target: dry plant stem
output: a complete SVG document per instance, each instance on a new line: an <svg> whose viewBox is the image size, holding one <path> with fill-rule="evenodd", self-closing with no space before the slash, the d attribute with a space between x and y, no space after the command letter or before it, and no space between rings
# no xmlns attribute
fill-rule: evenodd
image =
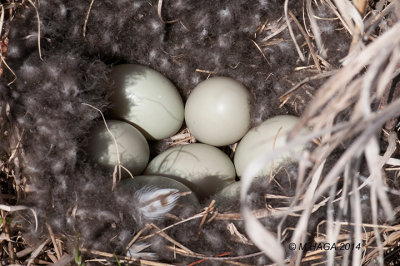
<svg viewBox="0 0 400 266"><path fill-rule="evenodd" d="M390 234L389 237L381 244L384 246L388 245L393 244L396 242L394 241L399 241L400 237L400 233L398 232L393 233L395 234ZM363 265L365 265L365 263L371 260L377 256L379 255L376 253L380 252L375 248L365 257L364 257L362 261Z"/></svg>
<svg viewBox="0 0 400 266"><path fill-rule="evenodd" d="M35 10L37 18L38 30L38 35L37 39L38 47L38 51L40 60L42 60L43 62L41 51L41 40L40 42L41 37L39 36L41 36L40 32L41 34L40 23L40 19L39 12L36 6L32 1L33 0L28 0L28 2L32 5Z"/></svg>
<svg viewBox="0 0 400 266"><path fill-rule="evenodd" d="M360 32L363 32L364 30L363 22L361 17L357 10L349 1L341 0L334 0L336 6L340 13L342 18L343 18L346 25L349 30L350 34L354 37L355 36Z"/></svg>
<svg viewBox="0 0 400 266"><path fill-rule="evenodd" d="M338 72L335 76L330 78L318 92L316 93L315 98L308 106L300 122L296 127L295 131L304 126L305 122L315 115L324 111L324 106L327 106L327 103L337 100L336 94L344 89L343 88L347 86L360 71L373 60L379 51L387 51L387 56L400 42L400 34L397 33L400 31L400 23L396 23L394 26L378 39L365 48L356 58ZM323 124L318 125L314 124L313 126L318 126L319 129ZM343 108L347 107L347 105L342 107Z"/></svg>
<svg viewBox="0 0 400 266"><path fill-rule="evenodd" d="M157 8L157 12L158 16L161 21L161 22L166 23L174 23L178 21L179 21L179 19L175 19L170 21L164 21L162 17L161 10L162 12L162 6L163 0L158 0Z"/></svg>
<svg viewBox="0 0 400 266"><path fill-rule="evenodd" d="M283 31L288 27L288 23L290 24L292 21L291 17L290 19L289 17L289 21L287 24L286 22L281 25L278 29L260 41L264 44L261 45L264 46L266 45L263 43L265 43L272 38L279 34Z"/></svg>
<svg viewBox="0 0 400 266"><path fill-rule="evenodd" d="M254 40L250 39L250 40L256 47L259 52L260 52L264 59L267 63L267 64L271 66L270 62L268 60L260 47Z"/></svg>
<svg viewBox="0 0 400 266"><path fill-rule="evenodd" d="M27 263L28 266L32 264L36 258L41 252L45 245L47 245L50 241L51 240L47 239L41 244L32 252L30 257Z"/></svg>
<svg viewBox="0 0 400 266"><path fill-rule="evenodd" d="M141 238L141 240L145 240L151 238L160 233L178 225L189 221L191 220L198 219L202 218L204 214L204 212L195 215L184 220L183 220L171 225L159 230L154 233L150 235L144 236L146 237Z"/></svg>
<svg viewBox="0 0 400 266"><path fill-rule="evenodd" d="M281 103L280 107L282 107L287 101L295 91L305 84L313 80L321 79L329 77L336 74L339 71L337 70L333 70L331 71L323 72L311 77L308 77L304 79L298 83L289 90L279 97L279 99Z"/></svg>
<svg viewBox="0 0 400 266"><path fill-rule="evenodd" d="M171 264L167 264L158 262L148 261L150 260L136 259L131 257L115 255L115 254L105 252L94 250L84 248L80 248L80 250L79 251L83 253L90 253L90 254L99 256L113 259L114 263L115 261L115 256L119 259L121 263L138 262L142 264L140 265L147 265L162 266L166 266Z"/></svg>
<svg viewBox="0 0 400 266"><path fill-rule="evenodd" d="M371 138L371 136L374 136L379 128L383 125L383 123L392 117L400 114L400 98L391 104L385 109L380 111L375 114L371 114L370 118L365 122L363 121L358 128L356 128L355 132L360 132L363 128L363 132L361 134L346 151L337 162L331 170L326 176L316 192L314 197L315 199L319 198L326 189L331 185L333 181L339 174L344 167L346 163L353 155L361 153L360 147L366 147L366 145Z"/></svg>
<svg viewBox="0 0 400 266"><path fill-rule="evenodd" d="M47 222L46 225L46 226L49 232L52 242L54 249L56 253L57 259L60 260L61 258L61 254L58 248L58 246L55 239L53 231L51 227Z"/></svg>
<svg viewBox="0 0 400 266"><path fill-rule="evenodd" d="M172 238L164 232L158 227L154 224L150 224L150 226L158 230L159 234L167 240L178 247L190 254L199 254L192 251L183 245Z"/></svg>
<svg viewBox="0 0 400 266"><path fill-rule="evenodd" d="M380 169L392 159L393 158L390 158L395 151L396 149L396 139L397 137L394 132L391 132L389 139L389 144L384 156L378 156L376 157L380 159L379 163L376 167ZM369 176L361 185L357 187L357 191L368 185L371 183L371 176ZM354 188L352 191L348 192L348 196L351 196L354 192L355 194ZM391 193L395 194L399 194L398 193L397 191L391 191ZM385 188L381 188L381 189L386 191L386 189Z"/></svg>
<svg viewBox="0 0 400 266"><path fill-rule="evenodd" d="M394 1L389 4L389 5L385 7L385 9L381 11L378 15L371 18L366 21L365 24L367 30L365 31L364 38L365 40L369 38L369 37L379 24L384 17L395 8L396 5L400 5L398 1Z"/></svg>
<svg viewBox="0 0 400 266"><path fill-rule="evenodd" d="M4 232L2 235L4 234L5 235L4 239L1 239L0 242L2 242L2 240L7 240L8 242L8 247L9 259L10 263L14 263L15 259L15 254L12 245L9 233L8 223L7 222L6 215L4 211L5 210L1 210L2 225L4 228Z"/></svg>
<svg viewBox="0 0 400 266"><path fill-rule="evenodd" d="M327 56L326 51L323 44L320 31L318 25L316 21L314 12L312 8L312 5L311 0L307 0L306 2L306 6L307 12L311 27L312 33L313 31L314 36L318 49L320 55L324 58L328 57Z"/></svg>
<svg viewBox="0 0 400 266"><path fill-rule="evenodd" d="M353 185L353 190L355 190L355 192L353 196L352 195L351 205L353 217L353 219L355 223L355 228L354 239L356 244L361 243L362 243L362 237L361 226L362 220L361 203L359 190L356 189L358 185L358 181L355 177L352 181ZM353 265L361 265L361 261L362 253L361 249L356 249L354 250L353 251Z"/></svg>
<svg viewBox="0 0 400 266"><path fill-rule="evenodd" d="M201 230L204 224L209 213L213 208L214 203L215 205L215 200L212 200L208 207L207 208L204 214L202 219L201 220L198 233L198 237L200 236L201 232Z"/></svg>
<svg viewBox="0 0 400 266"><path fill-rule="evenodd" d="M321 73L322 71L318 60L316 54L309 37L308 38L308 34L306 33L297 19L291 11L289 11L289 14L294 21L305 39L308 46L313 59L315 65L319 72Z"/></svg>
<svg viewBox="0 0 400 266"><path fill-rule="evenodd" d="M341 22L343 27L352 35L352 31L351 30L347 24L345 20L342 16L338 11L336 7L331 1L332 0L323 0L327 3L331 10L337 17Z"/></svg>
<svg viewBox="0 0 400 266"><path fill-rule="evenodd" d="M86 35L87 24L89 17L90 13L94 2L94 0L91 0L88 10L86 14L86 15L83 27L83 36L85 39Z"/></svg>
<svg viewBox="0 0 400 266"><path fill-rule="evenodd" d="M14 78L12 81L7 84L8 86L15 82L17 78L15 73L9 66L5 60L5 59L2 53L2 49L0 49L0 53L1 63L4 64L11 73L13 74ZM1 5L1 9L0 24L0 40L2 40L3 34L2 36L2 32L4 21L4 15L5 11L3 5ZM0 65L1 67L1 64Z"/></svg>
<svg viewBox="0 0 400 266"><path fill-rule="evenodd" d="M293 30L291 26L291 21L289 20L288 11L288 0L285 0L284 7L284 11L285 17L289 31L291 38L296 48L296 50L301 60L301 61L305 62L305 58L295 38Z"/></svg>
<svg viewBox="0 0 400 266"><path fill-rule="evenodd" d="M360 13L361 16L364 16L365 14L366 9L368 1L366 0L352 0L354 5L359 13Z"/></svg>
<svg viewBox="0 0 400 266"><path fill-rule="evenodd" d="M207 261L207 259L203 259L199 260L195 262L188 265L189 266L193 266L201 263L205 261ZM219 254L214 257L222 257L230 254L230 252L226 252L226 253Z"/></svg>
<svg viewBox="0 0 400 266"><path fill-rule="evenodd" d="M333 224L334 216L335 210L334 212L333 202L332 202L335 196L336 188L336 186L331 186L329 190L329 200L326 213L327 213L327 221L326 228L328 243L336 243L340 228L339 226L334 226ZM335 251L334 249L327 250L328 265L334 265Z"/></svg>
<svg viewBox="0 0 400 266"><path fill-rule="evenodd" d="M258 252L251 254L239 256L231 257L211 257L202 255L190 254L186 253L184 250L176 248L173 246L167 246L167 248L176 253L183 256L196 258L203 259L219 261L238 260L243 259L250 258L258 256L263 255L263 252Z"/></svg>
<svg viewBox="0 0 400 266"><path fill-rule="evenodd" d="M148 230L151 226L147 224L145 227L140 230L128 244L124 251L125 254L129 249L137 240L143 233L144 231Z"/></svg>
<svg viewBox="0 0 400 266"><path fill-rule="evenodd" d="M296 229L290 241L297 244L304 241L306 236L306 230L309 218L311 214L311 210L313 203L312 197L316 189L319 182L324 165L324 163L322 163L312 177L312 182L309 187L305 195L303 202L306 208L303 212L301 217L296 226ZM301 260L303 251L301 250L297 250L294 256L296 265L300 265Z"/></svg>

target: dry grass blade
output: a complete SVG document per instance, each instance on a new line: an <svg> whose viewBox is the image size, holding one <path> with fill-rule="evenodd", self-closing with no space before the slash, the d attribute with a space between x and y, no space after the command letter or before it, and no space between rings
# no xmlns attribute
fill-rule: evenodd
<svg viewBox="0 0 400 266"><path fill-rule="evenodd" d="M324 47L323 42L321 36L321 32L316 21L314 12L312 8L312 5L311 0L307 0L306 3L306 8L311 27L312 32L313 32L317 47L318 47L319 54L322 55L323 58L326 58L327 55L326 50Z"/></svg>
<svg viewBox="0 0 400 266"><path fill-rule="evenodd" d="M265 229L261 223L257 220L248 208L245 205L242 209L242 214L244 218L246 231L248 235L253 242L258 247L270 258L276 263L280 265L284 265L284 252L283 248L278 240L272 233Z"/></svg>
<svg viewBox="0 0 400 266"><path fill-rule="evenodd" d="M86 36L87 23L89 18L89 17L94 1L95 0L91 0L88 10L86 14L86 15L83 27L83 34L82 32L84 39Z"/></svg>
<svg viewBox="0 0 400 266"><path fill-rule="evenodd" d="M335 4L343 18L346 24L348 29L350 30L350 35L355 36L360 33L364 31L364 27L362 19L359 12L357 10L349 1L339 0L334 0Z"/></svg>
<svg viewBox="0 0 400 266"><path fill-rule="evenodd" d="M359 13L362 17L365 13L368 2L367 0L353 0L354 5Z"/></svg>
<svg viewBox="0 0 400 266"><path fill-rule="evenodd" d="M326 78L336 74L339 71L337 70L333 70L331 71L323 72L311 77L308 77L304 79L298 83L289 90L279 97L279 99L281 102L282 103L281 106L289 99L292 94L302 86L308 82L314 80Z"/></svg>
<svg viewBox="0 0 400 266"><path fill-rule="evenodd" d="M47 239L41 244L32 252L30 257L27 263L28 266L32 264L35 259L40 253L46 244L47 245L50 241L51 240Z"/></svg>
<svg viewBox="0 0 400 266"><path fill-rule="evenodd" d="M11 85L12 83L16 81L17 78L15 73L9 66L5 60L2 49L0 49L0 53L1 63L3 64L6 66L9 71L13 74L14 78L12 81L7 84L7 85ZM0 40L3 40L3 36L2 32L3 28L4 20L5 9L4 9L3 5L0 6L1 8L0 25ZM0 68L1 66L1 64L0 63Z"/></svg>
<svg viewBox="0 0 400 266"><path fill-rule="evenodd" d="M263 57L264 59L267 63L267 64L271 66L270 62L268 60L260 47L254 40L250 39L251 42L255 45L257 49Z"/></svg>
<svg viewBox="0 0 400 266"><path fill-rule="evenodd" d="M178 19L176 19L168 21L164 21L164 19L162 17L162 8L163 0L158 0L157 9L157 14L159 18L162 21L160 22L167 23L174 23L178 21L180 20Z"/></svg>
<svg viewBox="0 0 400 266"><path fill-rule="evenodd" d="M310 40L310 39L305 31L299 22L291 11L289 11L289 14L294 21L305 39L308 46L313 59L315 65L319 72L322 72L321 67L320 65L315 51Z"/></svg>
<svg viewBox="0 0 400 266"><path fill-rule="evenodd" d="M106 252L82 248L81 250L80 248L80 252L85 253L89 253L94 255L112 259L114 263L115 261L115 257L117 257L119 259L120 263L139 262L141 266L142 265L146 265L161 266L171 265L169 264L159 262L155 262L147 260L137 259L125 256L121 256Z"/></svg>
<svg viewBox="0 0 400 266"><path fill-rule="evenodd" d="M150 224L150 226L158 230L159 234L167 240L173 244L177 246L189 254L197 254L186 247L172 238L164 232L158 227L154 224Z"/></svg>
<svg viewBox="0 0 400 266"><path fill-rule="evenodd" d="M284 7L284 11L285 17L289 31L291 38L296 48L296 50L300 58L303 62L305 62L305 58L298 44L294 35L293 28L292 30L291 24L291 20L289 19L288 10L288 0L285 0Z"/></svg>
<svg viewBox="0 0 400 266"><path fill-rule="evenodd" d="M35 10L37 18L38 31L37 35L38 34L37 38L38 48L39 58L42 60L41 45L41 40L40 42L41 37L41 33L40 20L39 12L36 6L32 0L28 0L28 2L32 5Z"/></svg>
<svg viewBox="0 0 400 266"><path fill-rule="evenodd" d="M56 253L57 259L60 260L62 256L61 252L60 252L54 235L53 231L51 227L47 222L46 225L46 226L49 232L53 245L54 249Z"/></svg>
<svg viewBox="0 0 400 266"><path fill-rule="evenodd" d="M298 126L298 128L302 127L306 120L310 120L311 117L317 114L331 113L336 114L344 109L356 100L357 92L361 88L356 86L360 79L354 80L352 79L357 75L369 64L373 61L377 54L383 55L379 51L385 51L385 56L390 56L392 51L400 44L400 34L397 33L400 31L400 22L395 24L392 28L385 33L378 39L365 48L355 59L343 68L333 77L331 77L317 93L314 100L309 105L302 118L302 122ZM312 121L319 121L321 124L314 124L313 126L320 129L326 119L320 120L314 120ZM348 87L350 83L354 85L354 91L342 89ZM343 104L338 104L338 101L345 103ZM346 101L340 99L346 97ZM400 61L400 58L395 59Z"/></svg>

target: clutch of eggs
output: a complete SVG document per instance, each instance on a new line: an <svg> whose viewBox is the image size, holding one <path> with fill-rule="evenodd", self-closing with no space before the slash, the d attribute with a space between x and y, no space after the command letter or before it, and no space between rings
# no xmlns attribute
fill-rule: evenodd
<svg viewBox="0 0 400 266"><path fill-rule="evenodd" d="M182 183L188 187L202 200L235 181L236 174L240 177L253 160L267 152L280 147L286 143L286 136L298 121L297 117L286 115L276 116L265 121L258 126L250 130L250 97L246 88L239 82L227 77L213 77L198 84L190 94L184 109L182 100L174 85L161 74L147 67L134 64L122 64L114 67L111 73L113 115L134 125L138 130L126 123L113 120L108 122L111 130L118 144L121 163L135 175L141 174L149 159L149 150L146 140L140 133L141 131L147 139L158 140L172 136L181 128L184 117L190 131L201 143L178 146L173 147L155 157L146 168L145 174L166 176ZM90 152L99 164L111 168L117 164L117 156L112 138L103 125L94 129L91 140ZM209 145L220 146L229 145L242 139L235 150L234 165L227 155L217 148ZM301 152L305 148L302 146L274 160L275 169ZM265 176L269 174L272 163L267 161L264 168L256 175ZM237 193L240 184L230 185L232 195ZM158 178L149 177L147 181L166 183ZM300 134L309 132L305 128ZM226 189L221 195L228 193Z"/></svg>

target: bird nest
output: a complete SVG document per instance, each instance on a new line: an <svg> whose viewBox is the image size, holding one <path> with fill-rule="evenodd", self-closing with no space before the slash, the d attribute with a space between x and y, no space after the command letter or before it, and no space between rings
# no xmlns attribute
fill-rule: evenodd
<svg viewBox="0 0 400 266"><path fill-rule="evenodd" d="M398 1L329 1L220 1L212 4L201 1L67 1L23 1L3 1L1 8L1 70L0 99L1 233L0 243L2 265L21 264L129 264L159 265L170 264L229 264L246 265L279 263L310 264L365 264L374 263L396 265L400 259L398 207L399 198L398 119L400 112L399 66L400 60L400 6ZM220 202L212 197L203 203L201 209L178 208L161 219L142 223L123 215L132 205L115 203L114 187L119 181L117 176L99 169L87 160L83 147L90 127L101 118L102 111L107 119L109 108L107 78L111 66L120 63L138 63L152 67L167 76L179 89L184 100L198 82L212 76L230 76L242 82L252 92L252 126L274 115L289 113L301 117L286 146L264 154L242 176L240 198L233 202ZM266 160L271 160L305 142L309 147L296 162L260 181L253 176ZM151 144L152 156L173 145L196 142L187 129L183 128L179 135ZM305 126L311 129L309 134L301 136L295 134ZM235 144L222 149L229 155L234 154Z"/></svg>

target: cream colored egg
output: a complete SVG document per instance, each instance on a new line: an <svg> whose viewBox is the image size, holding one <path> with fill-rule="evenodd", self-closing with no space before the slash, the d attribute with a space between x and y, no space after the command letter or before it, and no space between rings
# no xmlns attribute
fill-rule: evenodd
<svg viewBox="0 0 400 266"><path fill-rule="evenodd" d="M149 164L145 172L147 174L154 174L167 176L181 182L190 188L201 200L208 196L213 194L227 185L234 181L236 175L234 166L230 159L227 155L217 148L206 144L197 143L195 144L183 145L174 147L167 150L154 158Z"/></svg>
<svg viewBox="0 0 400 266"><path fill-rule="evenodd" d="M222 146L234 143L241 139L248 130L250 126L250 97L246 88L240 83L233 79L225 77L215 77L206 80L197 85L190 94L185 107L185 121L190 131L196 139L204 143L216 146Z"/></svg>
<svg viewBox="0 0 400 266"><path fill-rule="evenodd" d="M160 140L172 136L181 128L184 118L184 108L182 99L176 88L168 79L158 72L147 67L134 64L124 64L113 67L111 74L111 79L113 92L111 99L113 105L112 110L113 115L134 124L143 134L148 139Z"/></svg>
<svg viewBox="0 0 400 266"><path fill-rule="evenodd" d="M113 120L108 120L107 124L118 145L118 152L115 144L113 138L107 130L105 126L102 122L92 130L89 140L88 151L90 158L95 162L108 169L113 170L118 161L118 154L119 152L119 157L121 164L125 167L134 175L141 174L147 165L149 158L149 147L147 142L143 135L133 126L124 122Z"/></svg>
<svg viewBox="0 0 400 266"><path fill-rule="evenodd" d="M234 162L238 176L241 176L249 164L254 160L265 153L270 152L286 144L287 136L291 129L293 129L298 122L299 118L289 115L279 115L281 116L276 116L265 121L257 127L251 129L243 138L238 145L235 152ZM278 158L273 161L275 170L281 163L292 161L294 157L302 152L305 146L301 146ZM265 176L270 174L271 168L271 162L266 162L265 166L258 174L258 176ZM304 134L308 133L308 129L304 129L299 133Z"/></svg>
<svg viewBox="0 0 400 266"><path fill-rule="evenodd" d="M170 178L164 176L150 175L144 175L142 176L136 176L132 179L133 178L128 178L122 181L119 186L120 187L122 186L128 188L128 189L133 188L136 190L147 186L150 188L156 188L163 189L167 188L172 189L176 189L180 192L190 192L180 198L179 202L185 204L189 203L194 206L199 206L198 200L195 194L186 186L180 182Z"/></svg>

